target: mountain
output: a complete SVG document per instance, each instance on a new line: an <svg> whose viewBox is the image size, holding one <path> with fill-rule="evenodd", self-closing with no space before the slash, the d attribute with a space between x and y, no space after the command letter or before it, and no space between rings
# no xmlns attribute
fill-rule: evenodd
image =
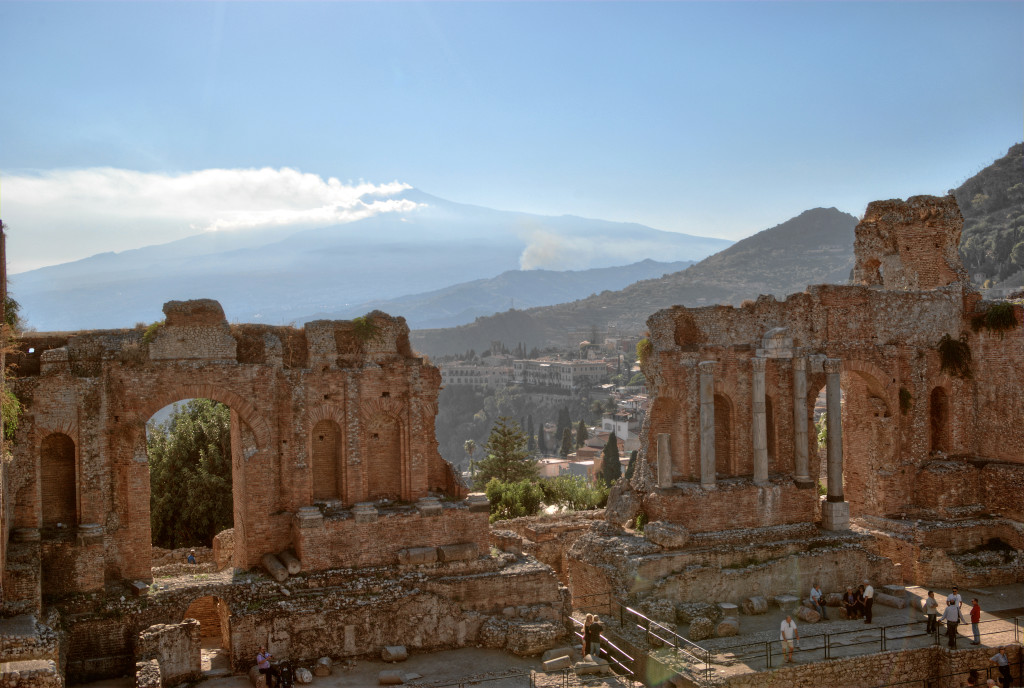
<svg viewBox="0 0 1024 688"><path fill-rule="evenodd" d="M418 204L412 211L382 213L342 225L307 230L281 229L203 234L164 244L116 253L108 253L10 276L11 288L29 324L40 330L120 327L161 319L160 305L171 299L214 298L221 302L232 321L282 323L320 312L340 312L360 304L439 290L454 283L489 278L506 271L533 268L580 270L621 265L653 257L667 261L699 260L731 244L725 240L661 231L640 225L567 216L553 217L505 211L455 203L412 189L395 196Z"/></svg>
<svg viewBox="0 0 1024 688"><path fill-rule="evenodd" d="M573 329L614 326L628 332L642 332L647 317L656 310L678 304L696 306L720 303L737 305L760 294L773 294L779 298L803 290L810 284L847 282L853 266L853 246L856 217L833 208L818 208L807 211L777 226L758 233L680 272L636 283L618 291L611 291L561 305L500 313L461 327L414 331L411 338L415 349L431 355L455 354L471 349L484 350L493 339L540 347L563 342L566 332Z"/></svg>
<svg viewBox="0 0 1024 688"><path fill-rule="evenodd" d="M620 289L637 281L680 271L694 263L690 261L667 263L647 259L630 265L577 271L529 270L510 270L490 279L482 279L458 284L438 290L387 300L375 300L337 311L323 312L297 320L302 323L318 319L351 319L376 309L405 317L412 328L453 327L471 322L477 317L490 315L510 307L526 308L568 302L603 290Z"/></svg>
<svg viewBox="0 0 1024 688"><path fill-rule="evenodd" d="M965 264L974 281L981 285L988 281L998 286L1024 286L1024 171L1024 143L1017 143L1010 148L1005 156L997 160L964 182L954 193L965 221L961 242L961 254Z"/></svg>

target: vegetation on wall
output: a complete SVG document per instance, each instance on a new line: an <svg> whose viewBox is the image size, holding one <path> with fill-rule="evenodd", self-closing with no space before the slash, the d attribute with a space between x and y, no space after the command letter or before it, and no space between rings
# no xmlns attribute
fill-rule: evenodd
<svg viewBox="0 0 1024 688"><path fill-rule="evenodd" d="M899 404L901 415L907 415L912 407L913 398L911 392L904 387L901 387L899 391Z"/></svg>
<svg viewBox="0 0 1024 688"><path fill-rule="evenodd" d="M653 351L653 345L649 338L645 337L638 342L636 348L636 353L637 359L641 366L645 364L648 358Z"/></svg>
<svg viewBox="0 0 1024 688"><path fill-rule="evenodd" d="M1018 323L1014 304L1007 302L990 303L984 311L974 314L971 319L971 327L976 332L984 329L1002 334L1017 327Z"/></svg>
<svg viewBox="0 0 1024 688"><path fill-rule="evenodd" d="M353 318L353 334L361 343L366 344L377 339L381 335L381 330L379 326L369 314L367 315Z"/></svg>
<svg viewBox="0 0 1024 688"><path fill-rule="evenodd" d="M164 325L165 321L162 320L154 322L147 326L143 334L142 340L144 344L151 344L155 339L159 332L160 328Z"/></svg>
<svg viewBox="0 0 1024 688"><path fill-rule="evenodd" d="M3 439L7 441L12 441L15 435L22 409L20 401L12 390L5 388L0 396L0 414L2 414L3 430Z"/></svg>
<svg viewBox="0 0 1024 688"><path fill-rule="evenodd" d="M939 354L941 371L966 379L972 378L971 363L971 351L967 340L967 336L964 332L959 339L954 339L948 334L944 335L937 344L936 348Z"/></svg>

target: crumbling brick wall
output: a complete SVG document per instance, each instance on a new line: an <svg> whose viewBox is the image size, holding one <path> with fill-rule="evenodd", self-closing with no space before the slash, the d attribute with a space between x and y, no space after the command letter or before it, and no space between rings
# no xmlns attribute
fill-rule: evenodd
<svg viewBox="0 0 1024 688"><path fill-rule="evenodd" d="M195 619L187 619L177 624L165 624L152 626L140 633L136 645L136 663L156 659L160 667L161 679L164 685L173 686L183 682L198 680L202 676L200 625Z"/></svg>

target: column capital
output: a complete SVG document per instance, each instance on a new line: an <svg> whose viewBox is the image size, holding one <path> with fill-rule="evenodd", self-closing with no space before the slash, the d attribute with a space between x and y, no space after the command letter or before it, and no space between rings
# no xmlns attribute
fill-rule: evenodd
<svg viewBox="0 0 1024 688"><path fill-rule="evenodd" d="M807 359L802 355L795 355L792 361L793 366L794 370L801 371L806 371L807 367Z"/></svg>
<svg viewBox="0 0 1024 688"><path fill-rule="evenodd" d="M839 373L841 370L841 359L835 358L826 358L823 363L824 370L826 374L830 374Z"/></svg>
<svg viewBox="0 0 1024 688"><path fill-rule="evenodd" d="M713 375L716 361L701 361L698 365L699 372L703 375Z"/></svg>
<svg viewBox="0 0 1024 688"><path fill-rule="evenodd" d="M755 373L764 373L766 369L766 359L762 357L752 357L751 360L752 371Z"/></svg>

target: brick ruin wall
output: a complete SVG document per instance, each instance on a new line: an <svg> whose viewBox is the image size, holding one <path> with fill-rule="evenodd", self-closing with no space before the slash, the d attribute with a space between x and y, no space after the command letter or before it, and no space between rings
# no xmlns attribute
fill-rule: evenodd
<svg viewBox="0 0 1024 688"><path fill-rule="evenodd" d="M751 492L773 490L793 476L793 355L840 358L843 407L844 490L852 516L879 515L951 517L974 505L1011 518L1022 518L1020 492L1024 485L1024 423L1012 422L1024 413L1024 328L1000 332L972 329L972 317L988 306L964 281L955 250L963 223L952 199L916 197L905 202L889 201L872 205L857 231L859 261L894 248L883 271L885 283L860 278L855 285L815 285L782 301L766 295L742 306L676 307L655 313L648 321L653 352L644 364L653 403L641 436L643 458L656 475L657 436L669 434L674 483L696 483L700 476L699 360L717 360L714 370L716 465L720 481L738 477ZM784 499L767 504L767 496L741 497L742 489L732 491L719 509L710 494L698 510L694 490L659 490L647 500L657 505L659 517L675 518L706 531L806 520L818 511L815 490L785 490ZM752 484L753 465L751 357L766 356L765 375L770 486L761 489ZM821 470L812 412L826 381L820 363L811 358L807 369L808 454L812 478ZM964 337L971 350L972 378L965 379L943 371L937 346L943 336ZM793 352L774 357L769 335L782 330ZM954 473L940 478L935 461L955 463ZM1018 323L1024 322L1024 310L1015 306Z"/></svg>
<svg viewBox="0 0 1024 688"><path fill-rule="evenodd" d="M440 379L437 369L412 354L404 321L377 312L368 316L368 335L351 322L316 321L302 329L228 324L218 303L206 300L165 304L166 322L153 332L126 330L26 335L9 359L16 376L8 381L24 407L3 489L7 511L0 510L0 529L13 533L3 572L3 602L12 610L22 603L38 609L40 597L100 590L106 581L148 579L154 562L149 523L150 490L144 424L160 408L186 398L209 398L231 407L234 493L233 565L243 568L259 565L262 555L295 547L293 515L316 500L338 510L381 498L410 502L434 494L458 499L466 494L452 468L439 456L433 427ZM435 530L408 522L408 538L389 532L355 556L371 565L384 562L417 537L439 544L473 541L486 551L486 521L446 510L451 523ZM328 549L305 564L307 570L350 565L354 544L347 523L329 525ZM336 478L326 489L315 477L327 474ZM336 440L324 450L324 435Z"/></svg>

